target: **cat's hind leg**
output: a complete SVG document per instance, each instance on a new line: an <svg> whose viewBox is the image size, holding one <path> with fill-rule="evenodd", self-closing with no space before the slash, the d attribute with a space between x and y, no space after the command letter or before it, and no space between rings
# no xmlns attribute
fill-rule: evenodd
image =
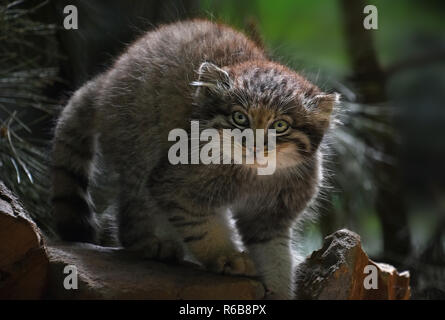
<svg viewBox="0 0 445 320"><path fill-rule="evenodd" d="M125 248L136 253L146 259L154 259L166 261L182 261L184 256L184 251L182 241L177 238L175 231L169 223L166 216L160 210L155 201L150 195L145 185L145 180L140 174L132 176L126 175L121 181L121 189L119 197L118 219L119 223L119 237L120 241Z"/></svg>

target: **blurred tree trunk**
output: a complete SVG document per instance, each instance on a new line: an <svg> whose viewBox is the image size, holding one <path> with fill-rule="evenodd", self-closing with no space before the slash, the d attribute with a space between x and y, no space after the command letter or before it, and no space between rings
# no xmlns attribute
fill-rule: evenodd
<svg viewBox="0 0 445 320"><path fill-rule="evenodd" d="M79 87L86 81L106 69L119 54L124 51L124 48L142 34L162 23L166 23L192 17L198 7L198 0L158 0L132 1L110 0L105 1L95 0L51 0L41 18L58 26L58 38L60 45L60 52L67 58L61 66L61 76L65 81L69 90L73 90ZM66 5L75 5L78 11L78 30L65 30L62 25L66 15L63 11Z"/></svg>
<svg viewBox="0 0 445 320"><path fill-rule="evenodd" d="M399 166L397 162L397 148L394 135L385 132L371 130L367 132L363 132L364 138L372 147L381 152L384 157L380 161L374 160L374 172L377 190L376 208L382 225L385 259L400 264L409 254L411 250L411 243L406 210L404 203ZM347 48L350 57L353 72L351 80L358 93L358 102L366 104L382 103L387 101L386 86L387 78L379 63L374 45L372 36L373 30L366 30L363 26L364 15L363 10L366 4L363 0L340 0L343 17L344 29ZM385 115L375 116L374 121L385 124L390 128L394 128L390 118Z"/></svg>

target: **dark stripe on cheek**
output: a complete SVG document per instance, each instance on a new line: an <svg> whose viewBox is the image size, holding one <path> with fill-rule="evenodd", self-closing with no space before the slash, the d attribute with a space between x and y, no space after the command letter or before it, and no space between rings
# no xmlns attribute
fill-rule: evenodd
<svg viewBox="0 0 445 320"><path fill-rule="evenodd" d="M294 129L303 133L306 134L309 139L311 143L312 149L311 151L314 152L318 147L323 137L323 134L321 130L311 125L305 125L301 126L298 126L294 128Z"/></svg>
<svg viewBox="0 0 445 320"><path fill-rule="evenodd" d="M309 152L310 146L309 146L304 142L298 138L295 138L294 140L296 147L297 145L298 152L303 153Z"/></svg>
<svg viewBox="0 0 445 320"><path fill-rule="evenodd" d="M323 137L323 135L321 134L315 134L311 136L309 136L311 143L312 147L312 151L315 151L318 147L320 144Z"/></svg>

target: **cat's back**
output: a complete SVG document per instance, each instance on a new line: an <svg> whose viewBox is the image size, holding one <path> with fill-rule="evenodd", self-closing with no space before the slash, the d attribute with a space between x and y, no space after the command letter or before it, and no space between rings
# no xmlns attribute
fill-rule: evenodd
<svg viewBox="0 0 445 320"><path fill-rule="evenodd" d="M132 44L116 61L106 77L110 80L117 80L122 79L126 82L137 80L153 85L160 94L165 90L169 91L173 90L181 95L188 95L192 89L189 85L191 81L196 80L197 70L202 62L211 62L221 67L235 64L250 60L260 60L266 58L263 49L259 47L244 34L226 25L206 20L195 19L163 25L152 31L148 32Z"/></svg>
<svg viewBox="0 0 445 320"><path fill-rule="evenodd" d="M248 60L265 59L264 51L242 33L226 25L206 20L194 19L161 26L155 30L148 32L131 47L128 52L129 56L133 56L137 59L141 59L147 62L151 62L153 66L165 71L170 67L184 67L193 71L204 61L211 62L221 67L234 64Z"/></svg>

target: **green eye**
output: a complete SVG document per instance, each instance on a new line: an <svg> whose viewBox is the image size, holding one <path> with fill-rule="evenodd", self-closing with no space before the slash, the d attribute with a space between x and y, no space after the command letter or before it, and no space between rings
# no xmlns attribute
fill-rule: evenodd
<svg viewBox="0 0 445 320"><path fill-rule="evenodd" d="M277 120L272 124L272 128L276 130L277 133L282 133L288 130L289 126L289 123L284 120Z"/></svg>
<svg viewBox="0 0 445 320"><path fill-rule="evenodd" d="M247 116L241 112L237 111L234 111L232 115L233 120L236 124L244 127L248 126L249 121L248 120Z"/></svg>

